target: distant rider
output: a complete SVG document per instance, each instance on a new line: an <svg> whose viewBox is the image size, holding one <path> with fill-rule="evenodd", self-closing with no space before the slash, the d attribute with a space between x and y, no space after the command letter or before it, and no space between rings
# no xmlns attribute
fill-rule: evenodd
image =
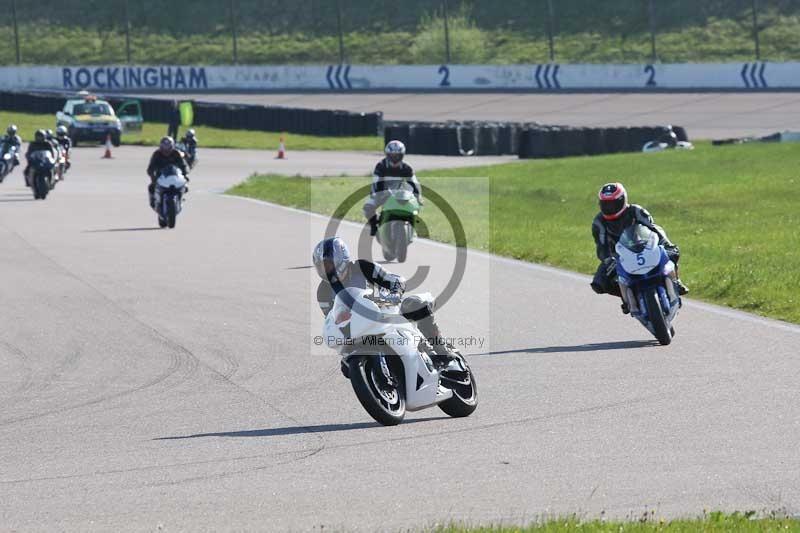
<svg viewBox="0 0 800 533"><path fill-rule="evenodd" d="M148 187L149 199L152 209L155 205L155 200L154 195L156 181L165 167L173 165L179 168L187 182L189 181L188 174L189 170L180 151L176 150L174 141L169 135L161 138L158 149L152 155L147 169L147 173L150 178L150 183Z"/></svg>
<svg viewBox="0 0 800 533"><path fill-rule="evenodd" d="M16 148L14 159L13 166L19 165L19 152L21 149L21 139L18 133L18 127L14 124L12 124L7 127L6 133L0 140L0 144L7 144Z"/></svg>
<svg viewBox="0 0 800 533"><path fill-rule="evenodd" d="M47 139L45 130L40 129L35 132L34 141L29 143L25 154L27 163L27 165L23 173L28 187L31 183L29 174L30 164L30 154L37 151L48 151L54 160L56 157L56 151L52 143Z"/></svg>
<svg viewBox="0 0 800 533"><path fill-rule="evenodd" d="M377 164L374 170L370 196L363 206L363 212L370 225L370 233L373 237L377 233L378 221L376 210L384 204L389 197L387 190L400 178L411 186L414 194L419 202L422 203L421 194L421 187L411 166L402 161L407 149L402 142L397 140L392 140L386 145L385 150L386 157Z"/></svg>
<svg viewBox="0 0 800 533"><path fill-rule="evenodd" d="M317 244L312 255L313 262L317 272L322 280L317 290L317 300L321 310L326 315L332 309L335 297L342 289L349 288L369 289L374 284L391 291L400 301L400 311L406 319L416 322L420 331L427 340L432 350L431 356L444 366L453 358L449 345L445 341L433 315L434 305L415 295L409 295L402 299L406 283L403 277L389 272L374 263L364 260L352 260L347 245L340 237L330 237Z"/></svg>
<svg viewBox="0 0 800 533"><path fill-rule="evenodd" d="M194 129L189 129L184 136L179 141L185 146L186 150L186 160L189 165L193 166L195 156L197 147L197 141L196 134Z"/></svg>
<svg viewBox="0 0 800 533"><path fill-rule="evenodd" d="M668 256L675 263L677 275L680 256L679 248L669 240L664 229L657 225L647 210L637 204L629 204L626 190L621 183L608 183L601 188L598 195L600 211L593 220L592 231L596 246L596 255L601 262L590 285L596 293L621 296L616 269L615 246L625 229L637 223L645 226L658 235L660 245L664 246ZM688 288L677 278L676 283L679 295L688 294ZM627 314L629 310L627 305L623 302L622 311Z"/></svg>
<svg viewBox="0 0 800 533"><path fill-rule="evenodd" d="M63 125L59 125L56 130L56 140L62 148L65 155L66 165L67 170L70 168L71 164L69 160L69 156L72 145L72 142L68 134L67 128Z"/></svg>

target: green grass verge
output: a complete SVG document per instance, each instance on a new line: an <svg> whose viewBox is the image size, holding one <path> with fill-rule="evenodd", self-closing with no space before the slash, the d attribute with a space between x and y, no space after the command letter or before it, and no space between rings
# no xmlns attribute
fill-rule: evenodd
<svg viewBox="0 0 800 533"><path fill-rule="evenodd" d="M631 201L645 206L682 249L681 274L692 290L693 297L800 324L800 210L797 203L800 190L800 146L789 144L760 144L720 147L700 144L695 151L654 154L629 154L517 162L503 165L421 173L421 182L443 194L451 204L457 206L466 226L470 226L469 207L489 209L491 224L485 231L467 227L471 246L502 255L592 274L597 265L590 226L597 209L596 192L606 181L622 181L629 190ZM330 214L353 189L353 181L341 178L315 179L255 176L228 192L301 208ZM448 179L457 176L489 176L489 199L461 185L448 187ZM427 221L433 238L451 242L449 227L429 213ZM356 206L346 217L360 221L360 206Z"/></svg>
<svg viewBox="0 0 800 533"><path fill-rule="evenodd" d="M644 10L609 3L612 7L598 6L564 16L573 31L559 31L555 37L555 61L562 63L652 63L650 37L646 19L625 22L623 14L644 14ZM746 6L739 4L716 15L695 17L684 24L660 27L657 36L658 60L662 62L746 62L755 59L750 16ZM101 29L85 24L80 27L40 22L20 25L21 57L24 64L51 64L57 56L61 64L110 64L126 62L124 32L107 26L113 16L98 21L99 13L86 15L100 23ZM490 64L541 63L549 61L549 49L542 16L531 19L533 33L496 27L477 27L468 11L453 10L449 23L451 62L457 64L480 62ZM440 64L445 56L443 21L438 17L424 17L419 9L420 23L415 27L346 31L342 38L348 62L356 64ZM300 16L291 25L293 33L266 31L261 23L254 29L240 28L237 38L239 64L330 64L339 62L337 36L329 31L323 34L297 24L309 17ZM217 31L197 29L183 33L150 30L134 25L131 41L132 62L138 64L230 64L232 59L231 37L221 21ZM769 61L790 61L800 59L800 17L796 12L783 14L763 8L760 17L760 58ZM16 61L14 46L0 47L0 64L13 65ZM507 11L506 20L518 19L520 12L497 2L495 11ZM14 43L13 28L9 25L0 28L1 42ZM688 16L705 10L684 1ZM602 8L611 10L600 16L596 11Z"/></svg>
<svg viewBox="0 0 800 533"><path fill-rule="evenodd" d="M706 533L716 533L739 532L743 533L792 532L800 532L800 520L784 517L771 517L757 518L754 512L726 514L715 512L699 519L658 520L653 513L648 513L639 520L626 522L616 521L581 521L573 518L563 519L554 519L526 527L468 527L452 526L435 529L436 533L565 533L569 532L588 533L654 533L658 532L685 533L701 532Z"/></svg>
<svg viewBox="0 0 800 533"><path fill-rule="evenodd" d="M383 139L378 136L356 137L319 137L307 135L239 130L231 130L202 126L195 127L202 148L262 149L277 152L280 137L283 136L288 150L340 150L381 151L383 147ZM52 115L11 112L0 112L0 127L4 130L7 124L14 123L19 127L20 133L24 141L31 141L36 129L43 128L55 129L55 110ZM167 131L167 125L162 123L150 123L146 122L141 133L124 134L122 140L124 144L155 146ZM186 129L181 128L181 134Z"/></svg>

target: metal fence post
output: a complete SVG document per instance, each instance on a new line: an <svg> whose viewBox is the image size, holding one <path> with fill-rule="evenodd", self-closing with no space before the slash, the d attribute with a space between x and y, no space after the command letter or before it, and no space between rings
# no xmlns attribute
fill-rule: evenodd
<svg viewBox="0 0 800 533"><path fill-rule="evenodd" d="M444 31L445 35L445 63L448 64L451 62L450 41L449 37L448 8L448 4L447 0L443 0Z"/></svg>
<svg viewBox="0 0 800 533"><path fill-rule="evenodd" d="M654 63L657 61L656 36L656 21L655 4L654 0L649 0L649 19L650 23L651 45L651 62Z"/></svg>
<svg viewBox="0 0 800 533"><path fill-rule="evenodd" d="M553 62L555 61L554 41L554 20L555 16L554 12L554 8L552 0L547 0L548 15L547 20L547 32L548 36L549 56L550 61Z"/></svg>
<svg viewBox="0 0 800 533"><path fill-rule="evenodd" d="M339 64L345 64L345 58L343 36L342 23L341 4L340 0L336 0L337 20L338 35L339 47Z"/></svg>
<svg viewBox="0 0 800 533"><path fill-rule="evenodd" d="M238 55L237 32L237 23L235 9L235 0L230 0L229 5L230 17L231 31L232 35L233 55L233 63L238 65Z"/></svg>
<svg viewBox="0 0 800 533"><path fill-rule="evenodd" d="M13 24L14 35L16 55L16 62L18 65L21 63L20 50L19 37L17 17L16 6L16 0L12 0L11 4Z"/></svg>
<svg viewBox="0 0 800 533"><path fill-rule="evenodd" d="M759 37L758 16L758 0L752 0L752 8L753 30L753 35L755 46L755 54L756 60L760 60L760 41Z"/></svg>
<svg viewBox="0 0 800 533"><path fill-rule="evenodd" d="M127 64L131 63L130 38L130 30L129 7L129 1L125 0L124 5L125 27L125 34L126 56Z"/></svg>

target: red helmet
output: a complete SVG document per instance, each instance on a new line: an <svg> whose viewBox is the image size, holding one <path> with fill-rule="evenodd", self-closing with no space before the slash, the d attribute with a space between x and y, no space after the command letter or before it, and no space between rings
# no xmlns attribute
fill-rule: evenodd
<svg viewBox="0 0 800 533"><path fill-rule="evenodd" d="M624 187L621 183L608 183L601 188L598 195L599 199L599 205L604 219L609 220L615 220L622 216L629 204L628 203L627 193Z"/></svg>

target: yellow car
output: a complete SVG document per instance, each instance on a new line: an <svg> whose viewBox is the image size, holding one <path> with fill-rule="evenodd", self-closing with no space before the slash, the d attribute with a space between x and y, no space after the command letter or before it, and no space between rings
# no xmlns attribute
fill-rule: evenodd
<svg viewBox="0 0 800 533"><path fill-rule="evenodd" d="M112 106L107 101L98 99L90 94L81 98L67 100L62 111L57 112L56 116L57 126L64 125L67 129L74 147L81 141L104 142L109 134L114 146L119 146L122 127L121 121L117 117Z"/></svg>

